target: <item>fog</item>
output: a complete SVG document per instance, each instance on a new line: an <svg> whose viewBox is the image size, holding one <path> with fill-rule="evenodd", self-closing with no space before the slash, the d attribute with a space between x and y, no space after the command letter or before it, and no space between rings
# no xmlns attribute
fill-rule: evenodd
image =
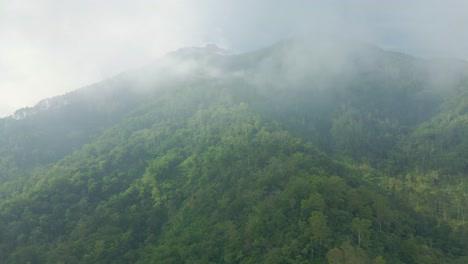
<svg viewBox="0 0 468 264"><path fill-rule="evenodd" d="M9 115L19 108L33 105L41 99L61 94L115 75L121 72L151 63L168 52L187 46L203 46L209 43L215 43L219 46L237 53L249 51L272 45L280 40L299 35L324 35L338 36L343 39L376 45L383 48L428 58L445 57L468 59L468 35L463 28L468 22L468 2L454 0L448 1L416 0L411 2L400 0L390 1L360 0L338 1L272 1L260 0L218 1L210 0L148 1L144 0L124 1L91 1L25 0L12 1L0 0L0 117ZM330 62L340 62L343 58L334 53L321 52L322 57L330 58ZM290 73L291 78L303 78L303 73L295 71ZM341 63L331 64L333 69ZM216 69L209 69L215 75Z"/></svg>

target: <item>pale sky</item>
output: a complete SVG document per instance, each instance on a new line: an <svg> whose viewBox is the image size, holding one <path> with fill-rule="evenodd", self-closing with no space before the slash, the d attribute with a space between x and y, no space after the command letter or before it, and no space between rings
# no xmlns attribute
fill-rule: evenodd
<svg viewBox="0 0 468 264"><path fill-rule="evenodd" d="M0 118L9 115L19 108L33 105L42 99L64 93L115 75L123 71L147 64L169 51L188 46L202 46L211 42L235 52L249 51L271 45L281 39L301 34L327 34L344 36L390 49L424 57L448 57L468 59L468 1L462 0L308 0L145 0L116 0L112 1L70 0L0 0Z"/></svg>

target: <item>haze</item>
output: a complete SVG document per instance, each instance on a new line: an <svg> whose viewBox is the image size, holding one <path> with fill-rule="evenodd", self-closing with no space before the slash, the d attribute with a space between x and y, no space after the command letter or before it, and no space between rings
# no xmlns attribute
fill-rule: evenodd
<svg viewBox="0 0 468 264"><path fill-rule="evenodd" d="M260 0L216 1L212 0L190 1L186 0L172 1L118 0L111 3L107 1L20 0L14 1L0 0L0 117L10 115L17 109L33 105L41 99L67 92L150 62L169 51L188 46L202 46L208 43L214 43L223 48L238 52L253 50L270 45L283 38L304 34L331 34L374 44L384 48L424 57L451 57L468 59L468 35L465 30L468 20L468 3L462 0L440 1L377 1L373 0L325 1L274 1Z"/></svg>

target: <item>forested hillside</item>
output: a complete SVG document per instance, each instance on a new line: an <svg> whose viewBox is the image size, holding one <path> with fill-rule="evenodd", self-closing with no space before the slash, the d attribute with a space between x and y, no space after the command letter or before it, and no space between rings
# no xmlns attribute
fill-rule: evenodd
<svg viewBox="0 0 468 264"><path fill-rule="evenodd" d="M327 39L302 38L286 40L268 48L235 56L214 46L182 49L169 54L152 64L58 97L43 100L34 107L19 110L12 116L0 121L0 263L468 263L468 185L468 63L448 60L425 60L364 45Z"/></svg>

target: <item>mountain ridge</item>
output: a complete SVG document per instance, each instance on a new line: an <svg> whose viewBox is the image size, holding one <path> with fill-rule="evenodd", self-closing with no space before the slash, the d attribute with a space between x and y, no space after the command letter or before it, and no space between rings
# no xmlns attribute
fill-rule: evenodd
<svg viewBox="0 0 468 264"><path fill-rule="evenodd" d="M218 47L216 44L208 44L203 47L191 47L181 48L165 55L151 63L138 69L118 74L112 77L84 87L78 88L65 94L42 99L35 106L18 109L17 116L24 115L30 109L38 108L41 109L41 105L48 101L58 98L82 89L98 89L94 86L106 86L102 84L116 79L127 78L132 81L131 72L146 71L159 64L170 63L163 60L169 57L175 57L180 60L173 63L182 64L182 61L189 61L198 59L202 60L213 55L235 57L251 56L255 57L266 52L271 52L278 49L280 50L284 48L286 51L294 54L294 46L305 48L305 54L310 53L311 45L317 42L316 46L331 50L349 50L350 48L343 44L339 43L336 38L322 36L319 40L314 36L308 37L297 37L283 40L273 46L244 53L236 54ZM378 53L393 56L400 58L415 60L419 63L424 62L429 62L435 65L440 65L445 68L450 65L454 70L464 72L468 69L468 62L461 59L425 59L394 51L387 50L368 44L360 44L356 42L352 42L353 50L361 50L374 51ZM14 114L3 118L18 118ZM330 48L331 44L335 46ZM279 51L280 53L285 51Z"/></svg>
<svg viewBox="0 0 468 264"><path fill-rule="evenodd" d="M465 215L468 210L466 178L466 109L468 82L465 64L434 72L434 66L425 60L363 47L358 53L316 54L342 47L296 39L283 42L270 48L243 54L195 59L190 55L186 62L169 59L39 103L36 109L44 109L23 119L0 119L0 255L5 263L303 263L351 263L464 263L468 249Z"/></svg>

